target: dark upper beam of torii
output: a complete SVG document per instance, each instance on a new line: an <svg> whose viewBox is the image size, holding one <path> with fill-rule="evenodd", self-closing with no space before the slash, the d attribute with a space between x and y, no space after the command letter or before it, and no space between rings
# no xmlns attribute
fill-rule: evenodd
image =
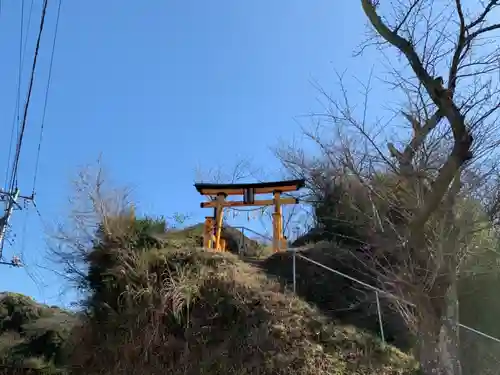
<svg viewBox="0 0 500 375"><path fill-rule="evenodd" d="M271 194L275 192L283 193L297 191L305 186L305 179L298 179L294 180L290 180L258 183L237 183L233 184L227 183L223 184L211 183L195 183L194 185L197 191L202 195L215 195L219 194L232 195L244 195L245 190L252 189L254 190L254 194Z"/></svg>
<svg viewBox="0 0 500 375"><path fill-rule="evenodd" d="M297 204L299 199L293 198L282 198L280 194L297 191L305 186L305 179L290 180L258 183L238 183L228 184L206 183L198 183L194 184L195 188L201 195L210 196L210 202L201 203L201 207L213 207L215 215L206 217L204 229L204 248L212 248L218 251L224 251L224 244L221 245L221 237L223 222L223 212L225 207L237 206L274 205L273 222L273 252L281 251L279 249L287 246L282 243L286 239L283 235L282 208L282 204ZM261 194L273 194L273 199L264 200L256 201L255 196ZM227 201L226 197L232 195L243 195L243 201Z"/></svg>

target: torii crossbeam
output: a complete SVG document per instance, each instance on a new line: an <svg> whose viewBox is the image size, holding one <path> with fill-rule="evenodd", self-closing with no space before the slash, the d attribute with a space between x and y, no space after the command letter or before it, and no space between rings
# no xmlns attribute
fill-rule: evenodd
<svg viewBox="0 0 500 375"><path fill-rule="evenodd" d="M210 201L201 203L201 208L214 208L214 216L206 216L205 225L204 246L207 248L212 248L218 251L223 251L224 247L221 241L221 237L223 214L224 207L265 206L274 205L273 220L273 251L277 252L287 247L284 243L282 211L281 206L284 204L295 204L299 203L298 198L288 197L281 197L281 194L297 191L305 186L305 179L258 183L226 184L198 183L194 185L197 191L202 195L208 196L212 199ZM255 195L272 194L273 199L255 200ZM229 201L225 199L230 195L234 196L239 195L243 196L243 201Z"/></svg>

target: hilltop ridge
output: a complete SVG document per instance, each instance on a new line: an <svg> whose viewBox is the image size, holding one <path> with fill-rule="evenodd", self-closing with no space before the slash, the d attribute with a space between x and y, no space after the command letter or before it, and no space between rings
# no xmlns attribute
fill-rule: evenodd
<svg viewBox="0 0 500 375"><path fill-rule="evenodd" d="M251 374L278 375L282 374L313 375L331 374L348 375L412 375L418 372L413 358L382 342L374 335L350 325L340 324L294 294L262 270L249 264L235 254L207 251L197 246L199 242L198 225L154 237L145 247L112 243L94 248L91 255L90 271L96 287L86 304L88 311L78 317L62 310L37 304L28 297L8 294L0 300L0 306L10 313L1 321L3 327L23 310L26 320L19 320L21 329L13 330L6 335L17 335L25 340L5 351L5 373L38 374L96 375L161 374ZM45 342L43 353L38 346L22 355L16 348L25 347L28 342L36 343ZM37 335L28 334L34 326L41 330ZM39 337L59 338L52 341L37 341ZM55 333L55 326L62 328L62 333Z"/></svg>
<svg viewBox="0 0 500 375"><path fill-rule="evenodd" d="M109 374L133 374L140 368L143 373L158 374L167 372L171 374L360 374L411 374L415 372L415 364L410 357L382 343L374 336L350 326L337 325L326 318L317 310L288 291L284 291L280 284L267 276L263 272L228 253L216 253L197 248L185 249L160 249L126 256L109 272L115 277L116 293L122 295L122 303L111 319L89 321L85 331L77 344L79 348L75 362L82 370L76 374L96 374L103 370ZM141 277L137 273L139 269L149 277ZM93 349L98 343L100 350L98 354ZM115 332L129 332L125 337ZM126 268L132 272L122 272Z"/></svg>

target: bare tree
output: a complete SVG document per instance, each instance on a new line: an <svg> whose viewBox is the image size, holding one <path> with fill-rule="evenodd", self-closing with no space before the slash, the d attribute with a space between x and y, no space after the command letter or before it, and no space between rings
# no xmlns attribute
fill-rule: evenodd
<svg viewBox="0 0 500 375"><path fill-rule="evenodd" d="M196 182L217 183L221 184L225 183L229 184L242 183L250 179L258 180L258 176L262 174L261 170L253 166L250 160L244 158L240 158L235 161L230 168L228 168L221 166L204 171L199 166L196 170Z"/></svg>
<svg viewBox="0 0 500 375"><path fill-rule="evenodd" d="M69 210L67 220L57 226L53 233L49 233L49 260L56 265L55 271L61 276L78 288L86 291L86 283L88 256L96 243L99 229L104 231L106 236L116 238L124 237L130 232L132 220L135 219L133 206L130 199L130 191L126 188L113 188L106 179L100 158L94 166L87 166L81 169L72 183L72 194L69 199Z"/></svg>
<svg viewBox="0 0 500 375"><path fill-rule="evenodd" d="M254 167L250 161L246 159L238 159L230 169L226 170L222 167L211 169L205 172L198 169L196 173L196 178L198 182L204 182L218 184L233 184L249 182L264 182L264 172L259 168ZM271 206L248 208L228 208L229 216L235 217L243 215L254 218L256 215L265 232L262 238L270 238L271 234L267 229L272 219L272 212L270 209ZM296 208L295 206L290 209L285 208L283 221L284 231L288 238L291 238L296 230L299 215L303 212L303 207ZM303 225L301 225L300 232L304 231ZM223 222L227 223L227 217L225 217ZM209 199L214 199L214 197L206 197Z"/></svg>
<svg viewBox="0 0 500 375"><path fill-rule="evenodd" d="M478 199L492 218L498 213L498 190L494 188L498 174L498 156L494 150L498 143L497 120L500 97L498 74L500 70L500 52L495 42L500 25L492 22L493 13L498 10L499 1L469 1L466 7L461 1L403 0L392 2L360 0L369 25L370 36L359 52L373 46L380 51L388 71L382 82L400 94L389 121L370 117L367 112L369 85L365 86L365 102L360 112L351 102L340 75L342 98L332 98L322 91L327 99L328 111L314 131L305 133L319 148L321 157L308 159L299 149L283 150L279 157L292 173L306 174L312 192L325 190L325 185L341 182L361 191L362 199L347 198L357 212L356 220L361 220L367 234L360 243L367 249L363 261L369 262L383 288L388 292L400 297L391 302L405 319L408 327L417 336L417 355L425 374L461 374L461 368L458 351L458 325L457 274L470 256L470 233L475 226L464 221L464 214L459 212L464 197ZM386 143L387 131L402 122L408 123L411 133L409 139ZM320 131L325 119L336 127L336 138L325 138ZM380 183L380 175L390 176L390 182Z"/></svg>
<svg viewBox="0 0 500 375"><path fill-rule="evenodd" d="M408 231L402 244L403 252L408 254L405 264L411 264L412 275L396 283L392 276L393 289L402 289L406 295L413 298L415 327L421 343L418 355L423 368L427 373L460 374L461 369L458 353L458 308L456 275L460 260L459 241L459 230L455 224L455 208L462 185L461 177L464 169L473 162L481 159L481 152L491 151L492 143L485 137L491 137L500 102L498 89L499 51L497 47L489 48L486 42L495 40L500 24L492 23L493 12L500 3L496 0L474 1L465 8L461 0L442 2L430 0L400 1L386 8L370 0L361 0L364 13L376 34L373 40L381 46L387 44L404 57L410 66L413 79L395 81L399 86L405 88L413 108L404 114L414 130L411 140L401 152L389 144L390 155L397 161L400 174L412 191L411 214L407 221ZM444 128L444 136L440 146L449 145L449 151L436 159L437 167L435 173L427 173L422 182L417 180L413 161L431 132L442 123ZM431 225L440 231L429 236L429 225L438 211L439 225ZM400 305L401 312L410 313L409 309ZM429 244L429 238L443 240ZM416 286L420 287L418 293L414 292ZM429 259L433 260L430 268Z"/></svg>

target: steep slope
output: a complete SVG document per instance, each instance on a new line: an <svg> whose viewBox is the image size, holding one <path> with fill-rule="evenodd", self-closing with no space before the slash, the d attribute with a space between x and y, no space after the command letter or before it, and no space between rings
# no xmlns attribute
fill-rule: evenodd
<svg viewBox="0 0 500 375"><path fill-rule="evenodd" d="M411 358L392 348L382 346L377 338L349 326L335 325L306 303L288 292L283 292L280 285L255 268L243 262L233 255L209 252L199 249L124 250L118 249L99 250L116 253L114 266L106 272L108 283L107 301L99 301L103 309L75 332L73 340L77 348L72 357L72 369L74 374L188 374L299 374L344 374L414 374L416 369ZM117 300L109 300L109 295L114 295Z"/></svg>
<svg viewBox="0 0 500 375"><path fill-rule="evenodd" d="M347 324L371 331L377 336L380 332L376 296L374 292L353 281L324 269L297 257L296 262L296 292L302 299L316 306L326 315ZM324 242L306 246L297 249L299 254L371 285L375 284L374 277L362 262L353 257L351 251L344 249L333 243ZM389 302L383 296L379 296L384 326L385 339L392 344L405 351L411 349L412 339L404 323L399 314L394 311ZM280 252L264 260L260 265L265 272L276 277L285 285L291 285L293 281L292 262L292 252Z"/></svg>

